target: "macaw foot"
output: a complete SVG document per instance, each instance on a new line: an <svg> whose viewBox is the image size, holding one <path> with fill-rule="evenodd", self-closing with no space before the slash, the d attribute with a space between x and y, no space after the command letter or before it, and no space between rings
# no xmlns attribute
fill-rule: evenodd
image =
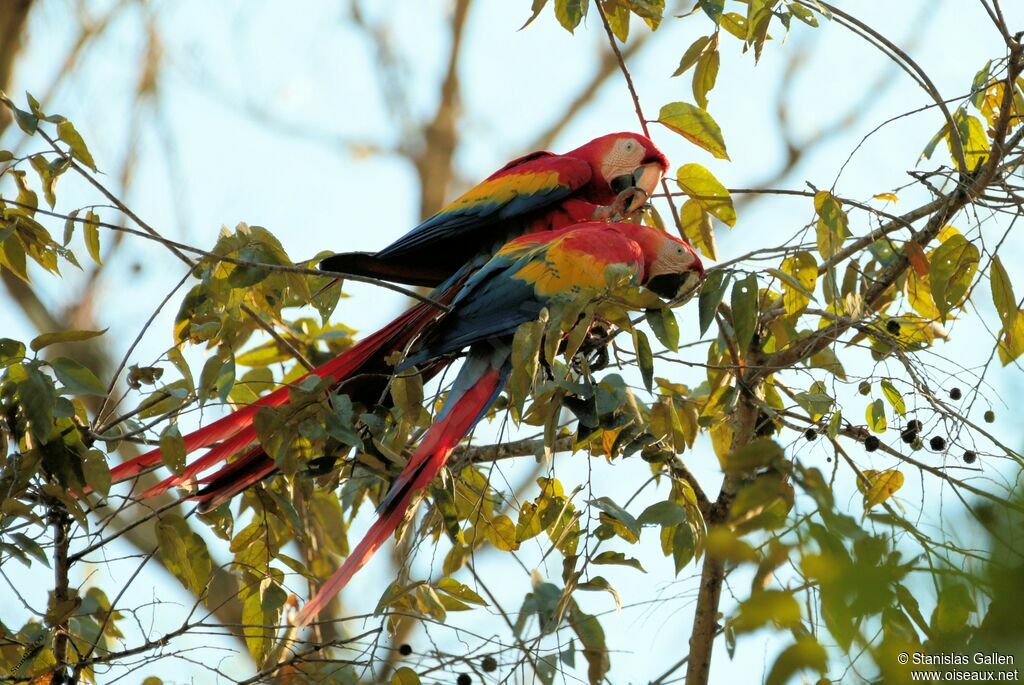
<svg viewBox="0 0 1024 685"><path fill-rule="evenodd" d="M592 220L614 222L626 220L648 203L649 196L643 189L632 187L620 192L612 204L598 208L592 216Z"/></svg>

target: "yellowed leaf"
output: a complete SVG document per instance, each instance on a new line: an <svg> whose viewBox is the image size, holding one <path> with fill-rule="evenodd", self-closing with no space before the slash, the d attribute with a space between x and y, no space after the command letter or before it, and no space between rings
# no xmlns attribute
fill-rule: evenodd
<svg viewBox="0 0 1024 685"><path fill-rule="evenodd" d="M868 510L886 501L902 487L904 482L904 476L900 471L892 469L882 471L868 470L863 471L864 479L858 479L858 488L864 496L864 509Z"/></svg>
<svg viewBox="0 0 1024 685"><path fill-rule="evenodd" d="M690 199L685 202L680 210L680 221L685 238L704 255L714 260L718 259L717 247L710 214L704 210L697 201Z"/></svg>

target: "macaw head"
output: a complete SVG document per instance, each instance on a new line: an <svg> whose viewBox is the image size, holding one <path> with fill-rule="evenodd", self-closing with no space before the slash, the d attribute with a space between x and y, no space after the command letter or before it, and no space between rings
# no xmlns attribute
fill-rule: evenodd
<svg viewBox="0 0 1024 685"><path fill-rule="evenodd" d="M663 231L649 227L626 224L637 228L633 239L640 245L645 259L644 281L643 285L662 298L672 300L692 293L705 275L703 264L693 248L685 242Z"/></svg>
<svg viewBox="0 0 1024 685"><path fill-rule="evenodd" d="M633 189L641 190L635 206L627 207L627 213L634 211L654 193L662 177L668 168L668 160L652 141L638 133L620 132L599 137L567 154L585 160L591 166L590 199L600 204L609 204L623 191Z"/></svg>

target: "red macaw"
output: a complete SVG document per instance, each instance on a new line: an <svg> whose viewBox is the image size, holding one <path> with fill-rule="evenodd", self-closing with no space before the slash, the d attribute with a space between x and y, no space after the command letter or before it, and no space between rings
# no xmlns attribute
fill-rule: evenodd
<svg viewBox="0 0 1024 685"><path fill-rule="evenodd" d="M520 324L535 319L545 307L560 299L594 298L607 294L609 267L669 299L695 285L704 273L700 259L689 245L659 230L634 224L589 222L546 233L524 236L505 244L487 264L471 276L452 303L451 310L419 341L417 350L398 366L398 371L454 354L469 346L469 352L442 409L378 508L378 518L341 566L297 615L296 622L299 628L308 624L367 561L400 524L414 496L438 476L456 445L462 440L497 398L509 374L512 336Z"/></svg>
<svg viewBox="0 0 1024 685"><path fill-rule="evenodd" d="M635 211L653 192L669 164L663 154L646 137L631 133L616 133L600 137L564 155L539 151L512 161L378 254L348 253L329 257L320 264L326 270L369 275L411 284L437 286L430 298L445 305L454 299L471 273L485 263L507 239L523 234L554 230L575 223ZM288 387L283 387L185 437L186 453L219 443L178 476L171 477L141 494L144 499L193 479L206 470L247 449L239 458L199 481L204 486L195 497L210 509L273 473L277 467L256 443L253 420L260 406L280 406L289 399ZM385 359L403 348L438 316L439 309L425 303L414 307L377 332L308 374L334 378L337 384L353 377L386 377L391 370ZM162 462L159 448L118 465L111 472L113 483L128 479ZM362 383L357 387L345 386L348 394L374 401L380 394L381 383ZM620 195L624 206L614 206Z"/></svg>
<svg viewBox="0 0 1024 685"><path fill-rule="evenodd" d="M436 287L482 254L486 260L502 245L520 235L557 229L580 222L608 218L606 210L624 190L636 189L644 192L631 196L616 213L628 215L643 205L654 192L669 163L649 139L639 134L624 132L601 136L576 149L560 155L544 151L532 153L512 161L388 247L376 253L342 253L325 259L320 265L327 270L374 277L412 285Z"/></svg>

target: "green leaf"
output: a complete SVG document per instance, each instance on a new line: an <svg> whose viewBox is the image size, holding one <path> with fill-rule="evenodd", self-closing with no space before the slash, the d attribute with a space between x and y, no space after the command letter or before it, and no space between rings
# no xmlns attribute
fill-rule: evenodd
<svg viewBox="0 0 1024 685"><path fill-rule="evenodd" d="M992 257L990 272L990 282L992 298L1004 328L1011 322L1017 310L1017 302L1010 279L998 255Z"/></svg>
<svg viewBox="0 0 1024 685"><path fill-rule="evenodd" d="M729 454L725 460L724 467L725 471L730 474L747 474L752 473L756 470L781 461L784 457L784 452L781 446L771 438L764 437L755 439Z"/></svg>
<svg viewBox="0 0 1024 685"><path fill-rule="evenodd" d="M600 553L591 559L590 563L597 565L621 565L631 567L645 573L646 571L638 560L631 557L627 557L623 552L608 551Z"/></svg>
<svg viewBox="0 0 1024 685"><path fill-rule="evenodd" d="M176 424L171 423L162 431L159 442L160 455L163 462L171 471L180 476L184 472L186 459L186 446L183 438Z"/></svg>
<svg viewBox="0 0 1024 685"><path fill-rule="evenodd" d="M10 161L14 159L13 153L7 150L0 149L0 163L6 162Z"/></svg>
<svg viewBox="0 0 1024 685"><path fill-rule="evenodd" d="M50 569L50 563L43 548L34 540L21 533L15 533L11 536L16 546L34 558Z"/></svg>
<svg viewBox="0 0 1024 685"><path fill-rule="evenodd" d="M421 681L418 675L415 671L408 667L402 667L396 669L389 682L390 685L420 685Z"/></svg>
<svg viewBox="0 0 1024 685"><path fill-rule="evenodd" d="M724 139L718 125L706 111L688 103L676 102L665 105L661 108L658 119L659 123L678 133L691 142L712 154L716 158L729 160Z"/></svg>
<svg viewBox="0 0 1024 685"><path fill-rule="evenodd" d="M672 75L674 77L681 75L691 68L696 65L701 58L712 46L712 36L701 36L694 41L687 49L684 53L677 69Z"/></svg>
<svg viewBox="0 0 1024 685"><path fill-rule="evenodd" d="M100 249L99 224L100 220L99 216L93 211L87 212L84 224L84 236L88 252L93 260L98 264L102 264Z"/></svg>
<svg viewBox="0 0 1024 685"><path fill-rule="evenodd" d="M38 128L39 118L36 116L11 105L14 115L15 120L19 127L27 134L31 136L35 133Z"/></svg>
<svg viewBox="0 0 1024 685"><path fill-rule="evenodd" d="M682 237L709 258L718 260L717 246L711 216L696 200L686 199L680 210L680 224L682 231Z"/></svg>
<svg viewBox="0 0 1024 685"><path fill-rule="evenodd" d="M20 361L25 358L26 349L24 343L10 338L0 338L0 368L3 368L13 363Z"/></svg>
<svg viewBox="0 0 1024 685"><path fill-rule="evenodd" d="M842 426L842 414L841 410L838 410L833 413L829 421L827 432L828 436L833 439L837 438Z"/></svg>
<svg viewBox="0 0 1024 685"><path fill-rule="evenodd" d="M177 514L163 513L157 525L158 553L162 562L178 579L186 589L197 595L201 593L209 580L212 569L212 562L203 538L192 531L184 518Z"/></svg>
<svg viewBox="0 0 1024 685"><path fill-rule="evenodd" d="M798 638L796 642L782 651L776 659L765 681L765 685L784 685L789 682L794 675L801 671L808 670L816 671L822 674L826 673L828 660L826 651L813 636L806 635ZM798 7L794 4L789 7Z"/></svg>
<svg viewBox="0 0 1024 685"><path fill-rule="evenodd" d="M998 348L999 357L1003 366L1008 365L1024 353L1024 309L1017 309L1012 317L1004 326L1000 333Z"/></svg>
<svg viewBox="0 0 1024 685"><path fill-rule="evenodd" d="M817 19L809 9L796 3L791 3L787 7L795 17L806 24L812 27L818 27L818 23Z"/></svg>
<svg viewBox="0 0 1024 685"><path fill-rule="evenodd" d="M59 380L71 394L82 395L106 396L107 388L95 375L91 370L72 359L65 357L58 357L49 362Z"/></svg>
<svg viewBox="0 0 1024 685"><path fill-rule="evenodd" d="M47 442L51 433L57 395L52 380L33 366L13 366L12 369L21 369L24 377L18 382L18 395L21 401L22 409L29 421L31 433L41 442Z"/></svg>
<svg viewBox="0 0 1024 685"><path fill-rule="evenodd" d="M33 339L30 343L30 348L37 352L51 345L59 343L78 342L90 339L102 335L108 330L106 329L96 331L86 330L73 330L43 334Z"/></svg>
<svg viewBox="0 0 1024 685"><path fill-rule="evenodd" d="M698 303L699 325L701 336L705 334L715 317L716 313L730 282L730 275L724 269L714 269L707 273L705 280L701 288Z"/></svg>
<svg viewBox="0 0 1024 685"><path fill-rule="evenodd" d="M19 236L15 233L11 232L0 244L0 265L6 266L9 269L19 278L27 283L29 282L29 278L27 270L27 264L25 248Z"/></svg>
<svg viewBox="0 0 1024 685"><path fill-rule="evenodd" d="M658 341L668 349L674 352L678 350L680 333L677 319L671 309L667 307L659 309L650 309L646 310L647 320Z"/></svg>
<svg viewBox="0 0 1024 685"><path fill-rule="evenodd" d="M606 0L602 4L605 16L614 35L620 42L624 43L628 40L630 24L630 12L628 6L616 0Z"/></svg>
<svg viewBox="0 0 1024 685"><path fill-rule="evenodd" d="M665 7L665 0L625 0L630 10L638 16L641 17L652 31L657 30L660 25L664 15Z"/></svg>
<svg viewBox="0 0 1024 685"><path fill-rule="evenodd" d="M520 28L520 31L531 24L540 14L543 9L549 0L533 0L531 12L531 16L526 21Z"/></svg>
<svg viewBox="0 0 1024 685"><path fill-rule="evenodd" d="M98 450L90 450L89 455L83 460L82 465L86 483L98 494L105 497L109 492L111 481L110 470L104 454Z"/></svg>
<svg viewBox="0 0 1024 685"><path fill-rule="evenodd" d="M966 626L971 613L976 610L976 606L967 587L959 583L955 583L941 589L936 606L932 614L931 623L934 630L943 635L954 635L960 633Z"/></svg>
<svg viewBox="0 0 1024 685"><path fill-rule="evenodd" d="M978 248L967 240L959 233L950 237L933 251L930 260L930 282L933 299L944 320L950 311L962 303L971 285L974 276L977 272L980 254Z"/></svg>
<svg viewBox="0 0 1024 685"><path fill-rule="evenodd" d="M769 25L773 16L773 9L778 0L750 0L748 5L747 22L747 32L746 41L748 45L753 45L755 53L755 64L760 58L764 43L767 39Z"/></svg>
<svg viewBox="0 0 1024 685"><path fill-rule="evenodd" d="M646 508L637 519L638 523L642 526L651 525L656 525L664 527L687 523L689 519L685 508L676 502L671 500L666 500L654 504Z"/></svg>
<svg viewBox="0 0 1024 685"><path fill-rule="evenodd" d="M717 22L723 11L725 3L725 0L698 0L697 4L706 14L711 20Z"/></svg>
<svg viewBox="0 0 1024 685"><path fill-rule="evenodd" d="M799 252L783 260L781 267L781 274L777 274L783 282L783 300L787 315L793 315L802 311L814 297L813 293L818 276L817 269L817 262L809 252Z"/></svg>
<svg viewBox="0 0 1024 685"><path fill-rule="evenodd" d="M926 145L921 154L918 161L922 161L926 159L930 159L939 142L946 138L948 131L948 124L946 124L934 135Z"/></svg>
<svg viewBox="0 0 1024 685"><path fill-rule="evenodd" d="M443 578L434 585L437 589L462 601L481 606L488 606L488 604L481 596L465 585L451 578Z"/></svg>
<svg viewBox="0 0 1024 685"><path fill-rule="evenodd" d="M545 323L542 319L525 323L519 326L514 335L511 355L512 369L507 386L510 407L514 420L520 417L538 368L540 349L543 339Z"/></svg>
<svg viewBox="0 0 1024 685"><path fill-rule="evenodd" d="M653 388L653 376L654 372L652 351L646 335L640 329L634 329L633 334L635 347L637 355L637 362L640 370L644 385L648 392L651 392Z"/></svg>
<svg viewBox="0 0 1024 685"><path fill-rule="evenodd" d="M829 191L820 191L815 194L814 201L815 208L819 217L816 227L816 234L819 253L826 259L834 255L842 246L843 242L850 234L848 227L848 217L841 204Z"/></svg>
<svg viewBox="0 0 1024 685"><path fill-rule="evenodd" d="M569 619L570 624L583 644L583 654L588 664L588 680L591 685L600 685L604 682L606 674L610 668L610 660L603 629L595 616L587 614L580 609L573 601L570 606Z"/></svg>
<svg viewBox="0 0 1024 685"><path fill-rule="evenodd" d="M606 496L602 496L588 501L588 504L596 507L624 525L634 536L639 537L640 533L640 526L636 519L624 509Z"/></svg>
<svg viewBox="0 0 1024 685"><path fill-rule="evenodd" d="M866 408L866 418L868 426L874 433L883 434L887 428L887 421L885 413L884 405L881 399L876 399Z"/></svg>
<svg viewBox="0 0 1024 685"><path fill-rule="evenodd" d="M736 342L740 349L745 351L751 343L756 328L758 316L758 285L756 275L752 273L734 284L731 295L731 302L733 325Z"/></svg>
<svg viewBox="0 0 1024 685"><path fill-rule="evenodd" d="M575 29L580 23L586 14L589 4L589 0L555 0L555 11L556 17L561 25L572 34Z"/></svg>
<svg viewBox="0 0 1024 685"><path fill-rule="evenodd" d="M885 397L896 412L902 416L906 414L905 404L901 394L888 379L882 379L881 384L882 390Z"/></svg>
<svg viewBox="0 0 1024 685"><path fill-rule="evenodd" d="M696 553L696 542L693 531L690 525L684 524L680 524L674 528L671 544L675 575L678 575L684 567L692 561ZM663 531L670 529L663 529Z"/></svg>
<svg viewBox="0 0 1024 685"><path fill-rule="evenodd" d="M77 131L71 121L66 119L57 125L58 137L69 146L71 152L74 157L94 171L97 171L93 158L80 134Z"/></svg>
<svg viewBox="0 0 1024 685"><path fill-rule="evenodd" d="M722 14L719 20L719 25L732 35L745 42L747 33L747 21L746 17L735 12L730 12Z"/></svg>
<svg viewBox="0 0 1024 685"><path fill-rule="evenodd" d="M832 406L834 402L833 398L827 393L827 388L823 382L819 381L814 381L807 391L798 393L795 398L798 404L807 411L813 421L818 421Z"/></svg>
<svg viewBox="0 0 1024 685"><path fill-rule="evenodd" d="M731 227L735 225L736 215L731 197L727 189L702 164L690 163L678 168L676 180L679 188L700 205L703 210L714 216Z"/></svg>
<svg viewBox="0 0 1024 685"><path fill-rule="evenodd" d="M478 526L483 528L487 538L496 549L503 551L514 551L518 549L520 545L516 541L516 527L509 517L503 514L495 517L488 521L482 521Z"/></svg>
<svg viewBox="0 0 1024 685"><path fill-rule="evenodd" d="M961 171L974 172L987 160L990 149L989 141L983 123L976 117L968 115L962 108L953 113L953 119L962 144L967 169L959 169ZM946 135L946 140L952 156L953 143L950 135ZM959 162L954 158L954 164L959 168Z"/></svg>
<svg viewBox="0 0 1024 685"><path fill-rule="evenodd" d="M787 591L775 590L757 590L746 600L741 603L738 614L730 623L738 634L751 632L769 624L773 624L780 628L787 628L799 625L801 616L800 606L793 594Z"/></svg>
<svg viewBox="0 0 1024 685"><path fill-rule="evenodd" d="M716 82L720 64L720 56L717 48L704 53L697 63L692 80L692 90L695 101L701 108L706 110L708 106L707 94L713 89Z"/></svg>

